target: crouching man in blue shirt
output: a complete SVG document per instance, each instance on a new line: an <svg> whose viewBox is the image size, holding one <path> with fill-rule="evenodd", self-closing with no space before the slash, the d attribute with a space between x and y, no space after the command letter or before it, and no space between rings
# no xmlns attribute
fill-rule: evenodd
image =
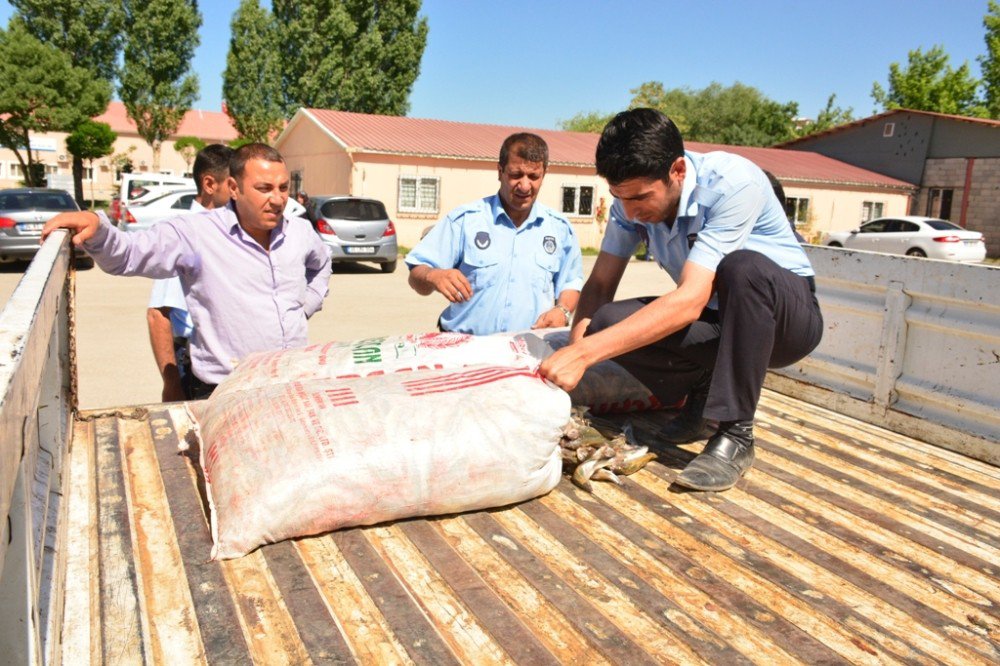
<svg viewBox="0 0 1000 666"><path fill-rule="evenodd" d="M440 330L483 335L536 328L567 326L575 309L583 282L581 253L575 233L567 220L536 201L548 166L548 148L543 139L534 134L520 133L509 136L501 146L498 165L499 193L459 207L442 219L404 259L410 269L409 284L419 294L441 293L450 303L439 319Z"/></svg>
<svg viewBox="0 0 1000 666"><path fill-rule="evenodd" d="M556 351L540 368L543 375L566 390L574 388L587 368L611 357L644 382L663 404L674 404L687 397L683 411L662 433L670 442L691 442L707 436L707 419L719 423L701 454L686 466L676 483L695 490L719 491L732 487L752 465L754 458L753 420L767 369L793 364L811 352L821 340L823 323L815 292L814 271L797 240L764 172L746 159L725 152L685 153L679 130L666 116L652 109L635 109L618 114L604 129L596 151L597 172L608 181L614 199L607 231L596 264L582 292L568 347ZM644 242L678 286L666 295L612 302L623 273L640 240Z"/></svg>

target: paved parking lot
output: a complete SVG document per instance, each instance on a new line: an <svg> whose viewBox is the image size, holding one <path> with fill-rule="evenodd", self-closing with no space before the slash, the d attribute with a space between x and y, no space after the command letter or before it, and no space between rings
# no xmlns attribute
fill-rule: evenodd
<svg viewBox="0 0 1000 666"><path fill-rule="evenodd" d="M160 392L159 377L150 351L145 315L151 284L149 279L112 277L95 268L78 272L78 359L80 367L80 406L85 409L110 407L159 401ZM330 292L323 309L310 320L310 341L349 340L376 336L433 330L445 300L437 296L419 297L406 285L406 270L402 266L393 274L383 276L375 266L361 265L335 268L330 284ZM659 293L669 290L672 284L668 276L653 262L633 262L627 271L619 292L619 298ZM0 263L0 304L6 302L23 273L24 267ZM584 270L587 275L594 264L594 257L584 257Z"/></svg>

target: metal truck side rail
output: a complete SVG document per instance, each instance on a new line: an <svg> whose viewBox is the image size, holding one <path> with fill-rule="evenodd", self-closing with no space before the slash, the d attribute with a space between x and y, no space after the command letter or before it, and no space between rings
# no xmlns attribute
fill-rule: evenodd
<svg viewBox="0 0 1000 666"><path fill-rule="evenodd" d="M810 245L806 250L817 272L818 291L827 330L818 349L797 365L769 374L768 388L892 430L1000 466L1000 392L996 391L1000 374L1000 267L964 264Z"/></svg>
<svg viewBox="0 0 1000 666"><path fill-rule="evenodd" d="M0 620L0 654L12 663L42 663L42 650L51 612L49 601L53 584L54 547L62 488L62 459L66 451L75 405L75 377L72 372L72 351L71 316L74 272L70 268L72 259L67 232L56 232L46 241L0 314L0 521L0 599L4 600Z"/></svg>

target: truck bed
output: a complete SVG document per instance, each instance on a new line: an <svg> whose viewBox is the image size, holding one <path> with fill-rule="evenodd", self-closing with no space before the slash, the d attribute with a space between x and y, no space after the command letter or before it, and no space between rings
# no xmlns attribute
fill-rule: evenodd
<svg viewBox="0 0 1000 666"><path fill-rule="evenodd" d="M1000 469L767 390L758 411L758 460L736 488L723 494L682 492L671 482L702 445L657 446L658 413L633 417L639 439L652 445L661 458L619 486L599 482L590 496L565 479L546 497L502 509L352 529L266 546L239 560L209 562L211 539L195 458L177 451L192 426L182 405L156 405L109 412L83 412L75 423L68 467L68 508L62 529L64 596L52 606L63 618L58 650L65 663L328 663L711 663L998 663L1000 649Z"/></svg>

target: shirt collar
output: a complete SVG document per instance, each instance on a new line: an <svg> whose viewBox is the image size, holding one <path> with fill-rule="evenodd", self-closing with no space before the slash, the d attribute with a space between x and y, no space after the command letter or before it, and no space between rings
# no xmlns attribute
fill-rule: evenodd
<svg viewBox="0 0 1000 666"><path fill-rule="evenodd" d="M514 226L513 222L503 207L500 195L498 193L490 197L490 203L493 219L495 223L500 224L502 219L507 221L511 226ZM520 228L526 227L542 219L542 214L537 199L533 204L525 221Z"/></svg>
<svg viewBox="0 0 1000 666"><path fill-rule="evenodd" d="M214 209L221 213L224 217L230 217L227 227L230 233L235 233L239 234L241 238L253 240L245 230L240 226L238 217L236 213L235 202L231 200L225 207ZM275 229L271 231L271 247L273 248L276 242L284 238L286 228L288 221L286 217L282 215L281 222Z"/></svg>
<svg viewBox="0 0 1000 666"><path fill-rule="evenodd" d="M685 151L684 160L685 158L686 171L681 196L679 201L677 218L696 216L698 203L695 194L697 187L697 176L696 169L701 160L699 155Z"/></svg>

